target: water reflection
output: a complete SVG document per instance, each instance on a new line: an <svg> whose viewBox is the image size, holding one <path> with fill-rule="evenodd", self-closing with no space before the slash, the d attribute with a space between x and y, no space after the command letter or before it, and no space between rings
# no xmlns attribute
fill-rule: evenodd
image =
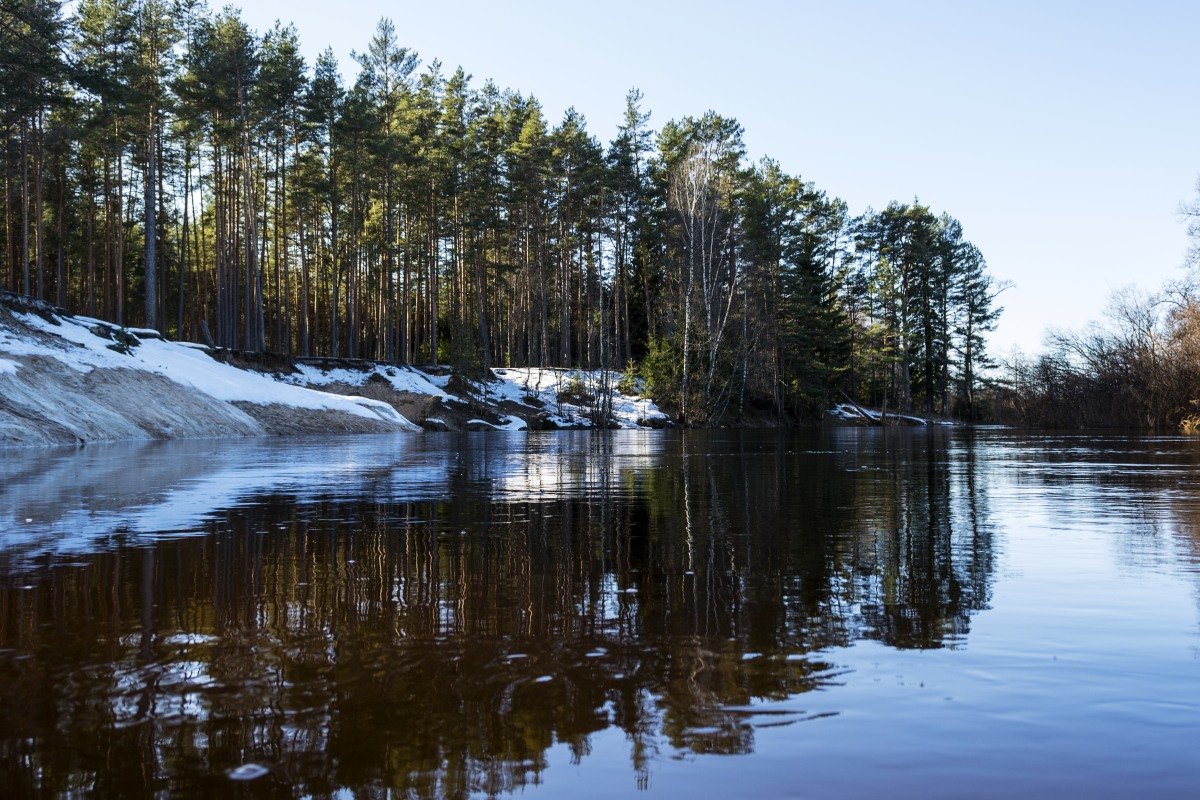
<svg viewBox="0 0 1200 800"><path fill-rule="evenodd" d="M67 454L45 451L7 460L3 507L14 510L0 564L0 778L15 793L88 792L125 795L230 791L229 771L249 763L269 768L254 789L328 797L339 789L427 797L505 794L542 778L551 746L565 743L582 764L598 731L623 730L632 785L646 785L657 759L678 754L747 753L763 726L820 726L804 696L841 680L828 649L871 638L896 648L936 648L963 643L973 613L987 606L994 568L987 474L973 437L931 433L848 431L804 434L652 433L380 438L320 443L174 444Z"/></svg>

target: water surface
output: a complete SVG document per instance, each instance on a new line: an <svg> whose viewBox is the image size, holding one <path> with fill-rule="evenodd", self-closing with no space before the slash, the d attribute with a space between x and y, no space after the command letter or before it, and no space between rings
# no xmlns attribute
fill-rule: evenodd
<svg viewBox="0 0 1200 800"><path fill-rule="evenodd" d="M1200 793L1200 444L1188 439L1107 436L1031 437L1005 431L840 430L795 432L659 432L429 435L304 441L178 442L0 453L0 781L14 794L501 797L1197 797Z"/></svg>

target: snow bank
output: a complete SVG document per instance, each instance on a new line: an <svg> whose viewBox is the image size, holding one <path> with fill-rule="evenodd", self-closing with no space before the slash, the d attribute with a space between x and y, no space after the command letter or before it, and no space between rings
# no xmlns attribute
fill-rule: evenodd
<svg viewBox="0 0 1200 800"><path fill-rule="evenodd" d="M309 364L298 364L296 373L280 376L280 380L296 385L307 386L325 386L336 383L354 386L361 386L374 377L384 379L396 391L442 398L448 400L456 400L442 388L446 382L436 383L435 378L412 366L372 365L366 369L358 370L346 368L323 370Z"/></svg>
<svg viewBox="0 0 1200 800"><path fill-rule="evenodd" d="M333 394L281 383L271 377L215 361L207 352L192 346L164 341L154 331L135 332L93 319L0 309L0 444L50 444L137 438L189 438L211 436L248 436L274 433L414 431L419 429L391 406L378 400Z"/></svg>
<svg viewBox="0 0 1200 800"><path fill-rule="evenodd" d="M662 427L670 424L670 419L653 401L638 394L632 395L621 392L618 388L626 383L623 373L613 371L531 368L492 369L496 379L479 385L482 392L493 397L529 407L540 407L549 411L551 420L561 427L593 425L605 396L611 399L610 413L613 423L620 428L634 429L648 427Z"/></svg>
<svg viewBox="0 0 1200 800"><path fill-rule="evenodd" d="M668 427L672 422L644 392L644 386L614 371L528 368L496 368L477 380L445 367L426 368L360 361L267 359L276 374L234 365L244 362L196 344L166 341L157 331L125 328L86 317L63 315L35 301L0 297L0 444L38 445L114 440L408 431L425 429L523 431L528 429L610 427L634 429Z"/></svg>
<svg viewBox="0 0 1200 800"><path fill-rule="evenodd" d="M134 369L154 373L223 401L268 405L273 404L313 410L332 410L387 421L412 431L418 428L382 401L326 393L280 383L267 376L218 362L202 351L162 340L156 332L124 328L124 336L133 336L137 342L123 351L114 347L114 341L98 334L105 331L112 335L121 330L90 320L65 317L56 325L33 313L14 315L28 328L47 334L47 340L24 340L10 332L0 331L0 351L27 356L39 355L57 359L72 369L86 374L95 369ZM140 339L150 333L154 338Z"/></svg>
<svg viewBox="0 0 1200 800"><path fill-rule="evenodd" d="M611 371L537 368L498 368L490 370L490 378L475 380L442 368L432 371L409 366L364 363L350 367L323 368L310 363L298 364L294 373L277 376L281 381L308 387L386 385L396 392L440 401L442 413L427 413L422 421L430 429L454 429L455 425L475 430L524 430L534 427L567 428L590 428L606 415L614 427L628 429L669 427L671 419L650 399L637 394L625 394L617 388L631 385L622 373ZM480 411L492 415L491 420L478 417ZM445 417L453 414L458 416L455 422Z"/></svg>
<svg viewBox="0 0 1200 800"><path fill-rule="evenodd" d="M954 426L955 422L942 420L930 420L920 417L891 413L885 415L882 411L858 407L848 404L839 404L828 411L826 415L835 420L852 424L897 424L912 426L924 426L931 425Z"/></svg>
<svg viewBox="0 0 1200 800"><path fill-rule="evenodd" d="M489 429L513 431L520 431L528 429L528 423L518 417L510 415L504 415L499 423L493 423L480 419L472 419L467 422L467 426L477 429Z"/></svg>

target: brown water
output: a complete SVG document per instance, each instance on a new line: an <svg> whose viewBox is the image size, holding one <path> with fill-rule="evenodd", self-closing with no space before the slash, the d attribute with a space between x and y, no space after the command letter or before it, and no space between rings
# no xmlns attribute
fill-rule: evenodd
<svg viewBox="0 0 1200 800"><path fill-rule="evenodd" d="M195 442L0 453L0 792L15 794L483 797L1192 797L1200 796L1200 442L1174 438L1020 436L1004 431L685 432L430 435L309 441Z"/></svg>

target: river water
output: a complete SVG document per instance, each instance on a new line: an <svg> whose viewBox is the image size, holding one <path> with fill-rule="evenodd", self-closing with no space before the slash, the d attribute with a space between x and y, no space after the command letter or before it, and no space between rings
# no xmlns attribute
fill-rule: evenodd
<svg viewBox="0 0 1200 800"><path fill-rule="evenodd" d="M1200 441L1118 436L1032 436L1006 431L832 429L794 432L738 431L427 435L298 441L178 442L0 453L0 792L15 794L608 798L829 797L1199 797L1200 770Z"/></svg>

